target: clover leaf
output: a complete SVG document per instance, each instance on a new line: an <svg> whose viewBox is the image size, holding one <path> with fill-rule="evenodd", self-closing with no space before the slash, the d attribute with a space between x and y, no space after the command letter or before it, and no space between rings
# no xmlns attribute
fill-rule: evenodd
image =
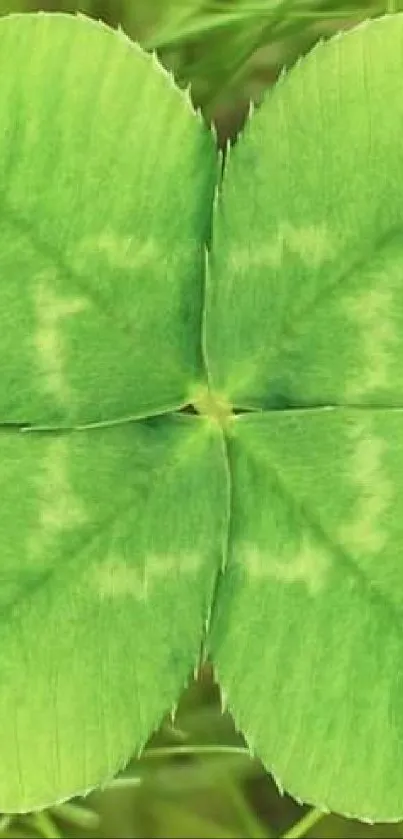
<svg viewBox="0 0 403 839"><path fill-rule="evenodd" d="M403 454L403 241L402 237L403 15L386 17L319 46L275 87L232 151L217 190L218 157L209 131L164 70L123 35L82 17L40 14L13 16L0 20L0 346L1 628L0 665L0 810L18 812L45 806L103 783L143 746L165 712L175 704L204 647L209 651L227 703L249 744L281 784L297 798L365 819L394 819L403 816L403 684L402 488ZM30 54L30 74L19 69Z"/></svg>

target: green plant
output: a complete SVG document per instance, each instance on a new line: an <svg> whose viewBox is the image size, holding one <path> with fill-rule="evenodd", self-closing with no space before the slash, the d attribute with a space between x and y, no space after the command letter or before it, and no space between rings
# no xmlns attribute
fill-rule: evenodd
<svg viewBox="0 0 403 839"><path fill-rule="evenodd" d="M200 654L211 657L230 708L249 745L293 795L321 807L366 818L390 820L403 816L401 736L401 530L402 409L401 196L403 100L401 93L403 16L385 17L321 46L279 83L226 159L223 183L213 138L188 101L154 59L103 25L63 15L22 15L0 20L1 280L0 287L2 522L1 534L2 590L0 808L11 813L38 808L105 782L144 744L166 710L174 706ZM25 55L31 55L29 76L20 72Z"/></svg>

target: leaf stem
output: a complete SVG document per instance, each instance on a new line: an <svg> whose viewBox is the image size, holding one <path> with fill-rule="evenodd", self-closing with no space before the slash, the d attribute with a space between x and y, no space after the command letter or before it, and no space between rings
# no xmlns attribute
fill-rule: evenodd
<svg viewBox="0 0 403 839"><path fill-rule="evenodd" d="M316 808L311 810L307 813L283 835L282 839L300 839L305 836L307 832L319 822L323 818L328 814Z"/></svg>

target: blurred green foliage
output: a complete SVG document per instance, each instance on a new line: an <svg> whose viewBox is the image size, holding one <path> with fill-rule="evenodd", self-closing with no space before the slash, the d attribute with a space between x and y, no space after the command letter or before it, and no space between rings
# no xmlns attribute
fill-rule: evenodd
<svg viewBox="0 0 403 839"><path fill-rule="evenodd" d="M69 802L42 813L21 817L0 816L0 837L114 837L221 839L286 837L296 839L300 836L347 839L403 837L403 824L372 826L310 810L283 796L257 760L251 758L228 713L222 712L219 694L207 665L185 694L174 722L168 718L150 741L140 760L133 760L122 775L84 801ZM0 0L0 14L41 10L85 13L122 28L146 48L156 50L164 64L171 69L181 87L191 85L193 100L216 129L220 145L236 137L248 112L250 100L259 104L267 87L274 83L283 67L288 67L317 41L369 17L399 10L402 0L282 0L135 0Z"/></svg>

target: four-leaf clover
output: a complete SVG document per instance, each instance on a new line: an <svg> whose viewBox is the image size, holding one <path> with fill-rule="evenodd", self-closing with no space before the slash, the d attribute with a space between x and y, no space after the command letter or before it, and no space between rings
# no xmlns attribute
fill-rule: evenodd
<svg viewBox="0 0 403 839"><path fill-rule="evenodd" d="M403 237L403 16L381 19L319 46L274 88L229 155L222 178L212 135L167 73L121 33L84 18L42 14L4 17L0 22L0 424L0 623L0 809L18 812L44 806L107 781L140 748L178 698L202 651L208 651L237 725L277 780L297 798L347 814L380 820L403 817L403 731ZM29 54L30 74L20 71Z"/></svg>

